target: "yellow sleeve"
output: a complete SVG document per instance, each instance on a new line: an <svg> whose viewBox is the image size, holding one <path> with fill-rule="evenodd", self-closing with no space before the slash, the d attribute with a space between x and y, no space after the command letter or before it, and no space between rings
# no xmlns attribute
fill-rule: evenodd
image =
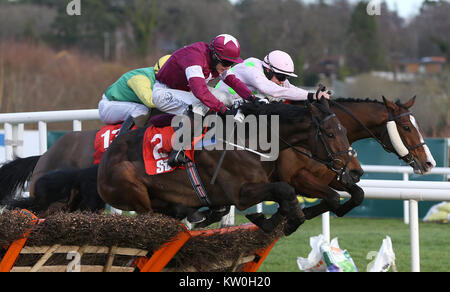
<svg viewBox="0 0 450 292"><path fill-rule="evenodd" d="M156 108L152 100L152 95L151 82L149 78L143 75L138 75L134 76L128 80L127 84L135 93L138 97L143 103L145 105L148 107L152 108Z"/></svg>

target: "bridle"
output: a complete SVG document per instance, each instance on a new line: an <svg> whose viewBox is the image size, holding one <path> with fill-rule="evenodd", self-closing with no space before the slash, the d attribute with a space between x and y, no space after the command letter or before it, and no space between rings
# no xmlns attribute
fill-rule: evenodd
<svg viewBox="0 0 450 292"><path fill-rule="evenodd" d="M396 142L391 141L397 153L396 153L399 158L409 165L411 165L415 163L413 155L412 156L411 151L423 146L427 144L425 142L416 144L417 145L410 146L405 142L403 138L402 139L398 133L399 140L401 141L401 145L397 146L394 143ZM408 112L400 114L396 116L393 116L391 112L388 112L389 116L389 119L388 124L391 123L395 123L395 127L396 125L396 120L397 120L402 117L409 116L413 116L412 112ZM403 146L405 150L397 150L398 147L402 148ZM405 155L400 154L404 151ZM391 140L392 140L391 133L389 133L390 135ZM398 132L396 129L394 131Z"/></svg>
<svg viewBox="0 0 450 292"><path fill-rule="evenodd" d="M327 153L328 159L327 161L321 159L315 156L311 153L305 152L300 150L281 137L280 136L280 141L281 141L298 154L304 155L313 160L324 165L329 169L334 172L338 175L338 180L340 180L345 173L348 165L352 158L356 156L356 152L351 146L348 150L335 153L331 151L329 146L325 140L323 136L322 129L323 131L322 125L327 121L332 118L336 117L335 113L329 115L319 122L313 115L312 117L312 121L316 129L315 137L316 143L320 140L325 149ZM345 163L337 157L344 154L351 154ZM335 163L341 163L342 167L337 169L335 167Z"/></svg>
<svg viewBox="0 0 450 292"><path fill-rule="evenodd" d="M369 133L371 137L375 139L387 152L392 153L394 152L386 145L367 127L349 110L345 107L334 101L330 100L330 102L342 110L350 116L364 129ZM399 135L399 138L405 148L408 152L407 154L401 155L398 150L394 147L396 154L400 160L402 160L409 165L412 165L414 162L414 158L410 151L414 150L427 144L425 143L420 143L413 146L409 146ZM393 121L394 125L399 118L407 116L413 116L412 112L408 112L400 114L395 116L390 112L388 110L389 119L387 123L388 124ZM394 145L391 140L392 145Z"/></svg>

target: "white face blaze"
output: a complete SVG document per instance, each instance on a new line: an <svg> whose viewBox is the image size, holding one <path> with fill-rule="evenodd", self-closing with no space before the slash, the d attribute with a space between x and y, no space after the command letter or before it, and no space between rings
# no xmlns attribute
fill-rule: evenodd
<svg viewBox="0 0 450 292"><path fill-rule="evenodd" d="M431 163L432 167L436 167L436 162L434 159L428 146L426 144L422 147L424 147L424 150L427 156L427 162ZM417 123L415 119L412 115L410 115L410 119L412 124L414 125L416 129L419 134L420 140L421 143L425 143L425 142L422 136Z"/></svg>

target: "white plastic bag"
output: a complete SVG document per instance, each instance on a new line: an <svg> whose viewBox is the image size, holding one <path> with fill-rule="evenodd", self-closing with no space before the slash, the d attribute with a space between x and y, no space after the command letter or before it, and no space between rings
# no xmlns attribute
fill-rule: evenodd
<svg viewBox="0 0 450 292"><path fill-rule="evenodd" d="M307 259L298 257L297 262L300 270L307 272L357 272L357 269L348 252L340 249L337 238L333 239L330 244L324 239L323 235L318 235L320 236L310 238L310 245L312 249Z"/></svg>
<svg viewBox="0 0 450 292"><path fill-rule="evenodd" d="M300 270L306 272L326 272L327 270L325 263L324 263L320 248L323 245L327 243L323 235L318 236L310 238L310 245L312 250L306 259L304 258L298 257L297 262Z"/></svg>
<svg viewBox="0 0 450 292"><path fill-rule="evenodd" d="M450 223L450 203L446 202L442 202L442 203L432 206L428 212L427 213L423 220L425 222Z"/></svg>
<svg viewBox="0 0 450 292"><path fill-rule="evenodd" d="M396 271L395 260L395 253L394 253L391 239L388 235L383 241L382 245L377 255L375 260L367 266L367 272L388 272L392 266L395 272Z"/></svg>

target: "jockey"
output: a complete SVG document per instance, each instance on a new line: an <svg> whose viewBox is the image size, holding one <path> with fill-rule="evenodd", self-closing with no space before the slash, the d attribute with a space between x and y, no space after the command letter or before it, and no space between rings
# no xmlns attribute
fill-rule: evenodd
<svg viewBox="0 0 450 292"><path fill-rule="evenodd" d="M235 99L231 95L207 85L210 80L220 78L225 84L231 88L243 99L254 101L255 97L249 88L237 78L230 69L232 65L243 61L240 57L240 46L236 38L227 34L221 34L212 40L210 44L203 42L198 42L177 50L164 65L156 76L156 81L153 91L153 102L158 109L164 112L177 115L186 115L190 106L192 106L192 111L203 116L210 110L223 114L236 114L237 109L229 108ZM173 151L169 157L169 165L174 166L180 165L186 162L183 151Z"/></svg>
<svg viewBox="0 0 450 292"><path fill-rule="evenodd" d="M138 127L144 127L148 120L150 115L150 109L155 107L152 97L152 88L155 83L155 76L164 63L169 59L170 55L166 55L158 60L154 67L143 68L130 71L122 76L106 90L99 104L99 112L101 120L106 124L116 124L124 122L120 130L119 135L129 130L134 124Z"/></svg>
<svg viewBox="0 0 450 292"><path fill-rule="evenodd" d="M298 77L294 72L294 64L291 57L286 53L280 50L276 50L269 53L262 61L256 58L247 58L244 62L233 67L231 71L252 90L254 95L272 97L278 99L283 99L295 101L312 100L323 97L330 99L330 92L320 91L317 97L315 93L310 93L303 89L296 87L289 82L288 78L293 77ZM216 89L233 94L237 99L236 92L222 81L217 84Z"/></svg>

